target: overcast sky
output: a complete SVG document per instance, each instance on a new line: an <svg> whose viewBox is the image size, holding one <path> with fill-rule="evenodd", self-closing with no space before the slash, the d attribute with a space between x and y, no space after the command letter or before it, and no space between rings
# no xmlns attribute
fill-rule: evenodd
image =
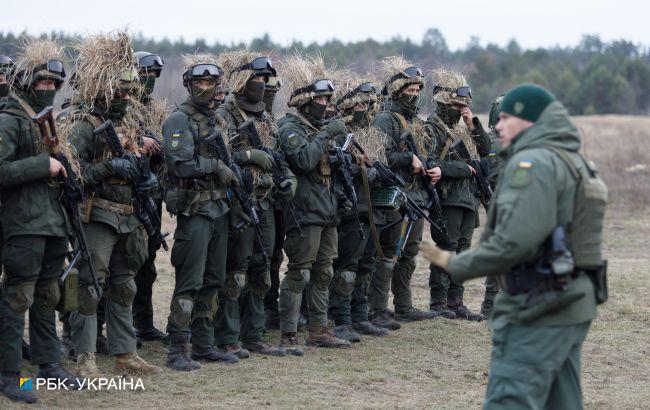
<svg viewBox="0 0 650 410"><path fill-rule="evenodd" d="M274 41L284 45L296 39L306 42L322 42L334 38L347 42L371 38L381 41L398 35L419 42L429 27L439 27L451 49L465 46L472 35L479 36L483 45L489 42L505 45L513 37L525 48L557 45L576 45L584 34L599 34L604 41L622 38L646 45L650 45L650 2L643 0L596 0L582 1L560 0L469 0L429 1L413 0L401 1L309 0L241 1L155 0L139 1L112 0L99 2L88 0L47 1L41 0L2 0L0 7L0 31L26 31L32 34L61 30L70 33L93 33L127 26L132 33L143 33L146 37L192 40L203 37L209 44L216 42L247 41L268 32Z"/></svg>

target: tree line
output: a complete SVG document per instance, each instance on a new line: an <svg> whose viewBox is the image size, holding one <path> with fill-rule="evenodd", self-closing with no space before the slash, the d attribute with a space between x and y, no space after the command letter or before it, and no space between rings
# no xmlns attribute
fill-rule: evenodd
<svg viewBox="0 0 650 410"><path fill-rule="evenodd" d="M443 35L437 28L430 28L419 42L398 37L382 42L370 39L344 43L338 40L331 40L321 44L295 41L286 47L273 42L268 33L247 43L219 43L209 44L202 38L189 43L182 39L172 41L168 39L156 40L138 34L133 37L134 49L153 52L171 60L184 53L207 52L216 53L241 48L284 54L294 51L309 53L320 52L328 62L362 72L373 71L373 63L386 56L401 55L428 70L442 64L464 72L472 88L475 112L487 112L491 101L500 93L521 82L535 82L548 88L564 103L572 114L631 114L644 115L650 113L650 51L648 47L625 40L605 42L597 35L586 35L574 46L527 49L520 46L514 39L504 46L493 44L481 45L479 37L473 37L465 47L455 50L449 48ZM26 33L17 34L0 32L0 54L15 56ZM52 33L42 36L54 36L69 46L78 36L60 33Z"/></svg>

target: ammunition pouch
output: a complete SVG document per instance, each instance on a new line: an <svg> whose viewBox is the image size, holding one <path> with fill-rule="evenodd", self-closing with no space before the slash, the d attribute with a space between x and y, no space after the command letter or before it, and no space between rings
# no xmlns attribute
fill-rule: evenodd
<svg viewBox="0 0 650 410"><path fill-rule="evenodd" d="M183 179L172 180L176 186L171 186L166 192L165 197L165 201L168 212L173 215L191 216L196 214L200 207L201 203L209 201L227 199L226 189L214 187L206 189L200 188L201 184L197 180L193 180L194 184L189 184ZM213 185L211 182L206 185Z"/></svg>
<svg viewBox="0 0 650 410"><path fill-rule="evenodd" d="M598 304L602 304L608 300L608 294L607 271L607 260L604 260L601 266L595 269L581 270L577 270L580 272L584 272L591 280L593 284L595 292L596 302Z"/></svg>

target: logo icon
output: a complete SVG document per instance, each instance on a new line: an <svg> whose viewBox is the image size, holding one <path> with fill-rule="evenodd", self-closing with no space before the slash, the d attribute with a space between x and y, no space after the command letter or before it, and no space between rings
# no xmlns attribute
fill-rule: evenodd
<svg viewBox="0 0 650 410"><path fill-rule="evenodd" d="M19 386L20 390L25 391L32 391L33 389L33 383L32 378L28 377L25 378L21 377L19 381Z"/></svg>
<svg viewBox="0 0 650 410"><path fill-rule="evenodd" d="M515 112L515 114L522 114L520 113L524 110L525 106L523 102L517 101L514 105L513 107Z"/></svg>

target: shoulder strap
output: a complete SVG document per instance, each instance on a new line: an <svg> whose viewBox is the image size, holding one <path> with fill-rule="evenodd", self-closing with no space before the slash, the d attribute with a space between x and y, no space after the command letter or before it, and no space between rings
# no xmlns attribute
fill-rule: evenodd
<svg viewBox="0 0 650 410"><path fill-rule="evenodd" d="M405 117L401 114L397 112L393 111L389 111L400 123L403 129L403 130L407 130L409 127L409 125Z"/></svg>
<svg viewBox="0 0 650 410"><path fill-rule="evenodd" d="M317 132L320 131L310 123L303 115L298 112L295 113L295 114L297 118L298 118L306 125L313 130Z"/></svg>
<svg viewBox="0 0 650 410"><path fill-rule="evenodd" d="M452 143L452 138L447 138L444 143L443 148L439 157L439 160L442 161L445 159L446 155L447 155Z"/></svg>
<svg viewBox="0 0 650 410"><path fill-rule="evenodd" d="M560 157L561 160L566 164L575 180L579 181L582 179L582 175L575 165L568 152L565 150L550 146L545 146L545 148L550 150ZM581 158L582 160L582 155L578 154Z"/></svg>
<svg viewBox="0 0 650 410"><path fill-rule="evenodd" d="M248 120L248 117L246 113L237 105L235 101L233 101L233 105L237 110L241 116L244 122Z"/></svg>

